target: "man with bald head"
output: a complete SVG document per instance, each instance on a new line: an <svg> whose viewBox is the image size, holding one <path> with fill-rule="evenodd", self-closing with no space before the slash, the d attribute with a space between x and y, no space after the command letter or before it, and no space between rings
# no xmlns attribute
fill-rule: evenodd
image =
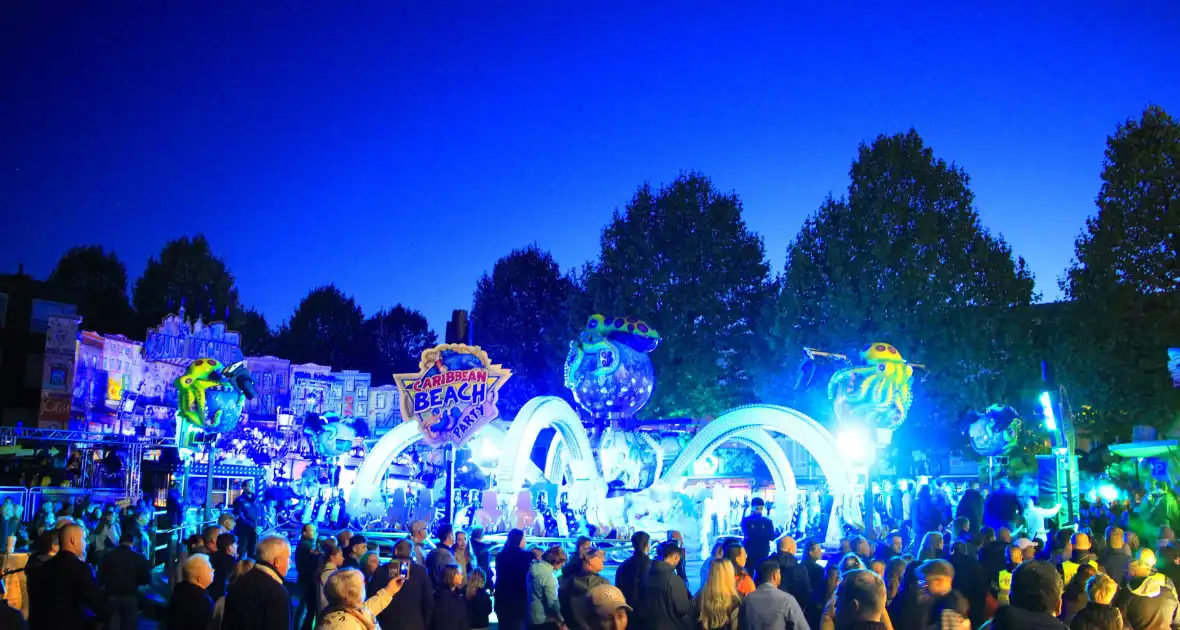
<svg viewBox="0 0 1180 630"><path fill-rule="evenodd" d="M806 608L812 600L812 588L811 581L806 568L800 564L797 558L797 543L792 537L785 535L777 540L777 552L768 558L775 561L779 565L780 577L779 589L793 596L804 610L805 614L809 612Z"/></svg>
<svg viewBox="0 0 1180 630"><path fill-rule="evenodd" d="M73 523L67 523L58 531L59 541L59 552L34 574L29 576L29 625L31 630L61 630L67 628L86 629L107 621L110 615L109 603L99 587L89 566L81 559L85 557L85 533L82 527Z"/></svg>

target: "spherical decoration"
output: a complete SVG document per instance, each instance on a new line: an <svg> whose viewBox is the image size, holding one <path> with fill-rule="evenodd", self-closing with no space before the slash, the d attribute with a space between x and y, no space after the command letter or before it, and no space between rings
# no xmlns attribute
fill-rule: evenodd
<svg viewBox="0 0 1180 630"><path fill-rule="evenodd" d="M646 353L637 351L624 344L616 344L610 353L611 359L605 362L595 357L586 356L568 375L567 382L577 403L596 417L611 419L633 417L650 399L655 376L651 361ZM572 363L576 352L572 352L567 364ZM611 368L608 372L599 366Z"/></svg>

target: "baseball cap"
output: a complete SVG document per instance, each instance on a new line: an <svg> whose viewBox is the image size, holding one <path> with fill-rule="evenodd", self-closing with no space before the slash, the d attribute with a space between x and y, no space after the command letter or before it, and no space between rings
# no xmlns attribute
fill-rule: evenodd
<svg viewBox="0 0 1180 630"><path fill-rule="evenodd" d="M593 608L600 617L607 617L614 614L619 608L623 608L629 611L633 611L632 607L628 605L621 590L612 585L606 584L600 584L590 590L588 596L589 602Z"/></svg>
<svg viewBox="0 0 1180 630"><path fill-rule="evenodd" d="M416 520L410 523L409 530L411 534L415 534L421 531L425 531L427 528L427 523L422 520Z"/></svg>
<svg viewBox="0 0 1180 630"><path fill-rule="evenodd" d="M1018 539L1013 543L1016 547L1022 550L1036 546L1029 538L1022 537Z"/></svg>

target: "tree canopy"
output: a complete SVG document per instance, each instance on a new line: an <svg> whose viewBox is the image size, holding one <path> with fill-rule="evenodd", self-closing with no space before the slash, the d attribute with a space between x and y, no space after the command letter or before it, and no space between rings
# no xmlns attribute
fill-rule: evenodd
<svg viewBox="0 0 1180 630"><path fill-rule="evenodd" d="M1175 424L1180 396L1171 384L1167 368L1167 348L1180 345L1180 327L1174 314L1180 309L1180 273L1176 254L1180 241L1180 124L1159 107L1148 107L1139 119L1125 120L1107 140L1096 215L1087 220L1086 227L1075 243L1075 260L1060 283L1071 301L1062 314L1062 332L1051 347L1060 362L1059 379L1069 387L1076 405L1090 405L1095 429L1109 439L1129 439L1131 426L1145 423L1167 431Z"/></svg>
<svg viewBox="0 0 1180 630"><path fill-rule="evenodd" d="M74 300L83 319L83 327L89 330L130 335L135 334L134 315L127 293L128 280L126 267L114 252L107 252L101 245L72 247L59 260L47 280L47 284L63 292Z"/></svg>
<svg viewBox="0 0 1180 630"><path fill-rule="evenodd" d="M805 346L852 356L875 340L893 344L907 360L928 366L916 373L918 397L908 424L920 429L944 426L958 436L960 414L1005 400L1014 379L1022 378L1016 360L1027 361L1027 331L1019 326L1020 309L1033 299L1033 277L1001 237L991 234L981 225L966 171L936 157L916 131L890 136L880 136L870 144L862 144L850 171L851 180L846 197L826 199L817 212L808 218L788 248L774 332L779 348L795 350L780 355L793 358Z"/></svg>
<svg viewBox="0 0 1180 630"><path fill-rule="evenodd" d="M352 297L344 294L333 283L313 289L300 303L291 317L279 330L279 344L286 357L295 363L312 363L331 366L337 369L357 369L364 363L366 352L363 331L364 317L361 309Z"/></svg>
<svg viewBox="0 0 1180 630"><path fill-rule="evenodd" d="M514 250L495 263L490 274L485 273L479 280L473 297L472 320L474 343L488 352L492 360L513 371L513 378L500 392L499 409L502 417L511 419L525 402L536 396L566 394L563 382L563 366L569 343L580 329L571 325L569 310L581 289L571 277L561 273L559 266L549 253L534 246Z"/></svg>
<svg viewBox="0 0 1180 630"><path fill-rule="evenodd" d="M596 310L607 315L632 315L648 321L664 339L651 356L657 379L654 395L644 413L654 417L709 417L753 399L749 370L750 348L756 341L751 331L771 290L770 274L761 238L747 228L742 216L742 204L736 193L719 193L709 179L698 173L687 173L657 190L648 185L641 186L623 212L616 212L602 234L600 258L587 279L587 288Z"/></svg>
<svg viewBox="0 0 1180 630"><path fill-rule="evenodd" d="M194 319L198 314L206 321L227 320L241 308L235 279L223 261L214 255L207 239L202 234L191 238L183 237L168 242L157 257L150 258L144 272L134 285L133 302L141 323L145 328L157 325L164 316L178 312L181 306L185 307L187 316Z"/></svg>
<svg viewBox="0 0 1180 630"><path fill-rule="evenodd" d="M424 316L419 312L398 304L391 309L384 309L367 318L362 325L363 341L368 350L363 368L371 373L373 385L393 384L393 375L399 373L410 373L418 371L421 355L424 350L437 344L437 336L430 328Z"/></svg>

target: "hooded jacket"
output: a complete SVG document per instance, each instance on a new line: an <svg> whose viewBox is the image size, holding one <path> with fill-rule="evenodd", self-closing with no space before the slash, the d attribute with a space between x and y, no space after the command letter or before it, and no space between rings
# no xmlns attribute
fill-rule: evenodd
<svg viewBox="0 0 1180 630"><path fill-rule="evenodd" d="M609 583L606 579L595 573L584 573L567 575L563 573L559 588L559 598L561 614L570 630L588 630L587 621L586 597L591 589L596 586Z"/></svg>
<svg viewBox="0 0 1180 630"><path fill-rule="evenodd" d="M1043 612L1034 612L1011 605L1004 605L999 608L993 618L980 629L983 630L1064 630L1068 627L1051 613Z"/></svg>
<svg viewBox="0 0 1180 630"><path fill-rule="evenodd" d="M1168 587L1167 579L1164 575L1156 573L1148 576L1128 577L1124 589L1120 595L1120 606L1126 625L1136 630L1164 630L1180 627L1180 618L1178 614L1179 605L1175 591Z"/></svg>

